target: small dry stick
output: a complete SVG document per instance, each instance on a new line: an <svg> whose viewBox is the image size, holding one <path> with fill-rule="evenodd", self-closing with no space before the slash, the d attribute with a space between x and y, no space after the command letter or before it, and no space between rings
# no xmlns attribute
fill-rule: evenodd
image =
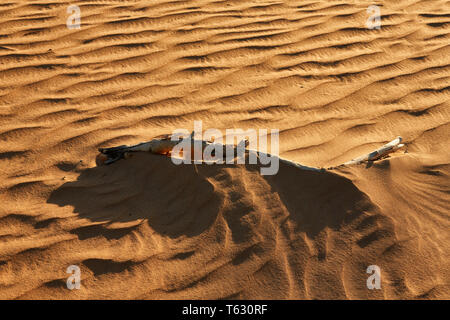
<svg viewBox="0 0 450 320"><path fill-rule="evenodd" d="M348 165L359 164L366 162L371 162L383 158L392 153L405 146L402 142L401 144L402 138L400 136L376 150L369 153L356 158L338 166L337 167ZM333 167L329 169L337 168Z"/></svg>

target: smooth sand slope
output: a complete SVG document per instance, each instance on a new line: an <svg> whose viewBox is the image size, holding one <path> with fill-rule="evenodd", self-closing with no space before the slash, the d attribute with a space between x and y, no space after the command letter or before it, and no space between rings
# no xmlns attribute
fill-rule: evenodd
<svg viewBox="0 0 450 320"><path fill-rule="evenodd" d="M11 0L0 3L0 299L198 299L234 298L313 299L373 299L450 298L450 151L450 1L267 1L261 0L199 1L17 1ZM401 135L407 145L407 153L399 152L368 167L363 164L320 172L306 171L281 163L277 176L261 176L258 165L174 165L167 157L145 153L104 167L95 167L96 148L138 143L184 127L192 131L194 120L203 120L203 128L280 129L280 156L309 166L332 167L366 153ZM381 269L381 290L366 289L366 267L377 264ZM67 266L81 267L82 289L66 289ZM366 27L368 5L380 5L382 28L371 30ZM67 6L74 4L81 6L81 29L67 29Z"/></svg>

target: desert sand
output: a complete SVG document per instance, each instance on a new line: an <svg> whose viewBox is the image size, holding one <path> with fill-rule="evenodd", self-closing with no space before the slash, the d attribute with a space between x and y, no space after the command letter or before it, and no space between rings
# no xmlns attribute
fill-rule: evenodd
<svg viewBox="0 0 450 320"><path fill-rule="evenodd" d="M257 0L213 1L122 0L88 1L41 1L9 0L0 5L0 299L450 299L450 151L450 1L439 0L355 1L279 1ZM280 156L306 166L331 168L375 149L401 135L407 148L370 165L350 165L320 172L303 170L281 163L278 175L262 176L257 165L174 165L167 156L142 153L108 166L96 167L97 148L144 142L179 128L192 129L194 120L202 120L204 128L280 129ZM81 269L81 289L70 290L65 287L70 264ZM76 4L81 8L81 28L67 28L67 6ZM381 29L367 28L368 7L374 3L381 8ZM366 284L370 264L381 268L381 289L369 290Z"/></svg>

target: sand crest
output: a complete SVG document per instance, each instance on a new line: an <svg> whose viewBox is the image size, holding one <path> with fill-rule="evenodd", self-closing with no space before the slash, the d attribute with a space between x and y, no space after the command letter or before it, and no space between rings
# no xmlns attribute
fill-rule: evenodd
<svg viewBox="0 0 450 320"><path fill-rule="evenodd" d="M433 299L450 297L450 208L449 204L450 142L450 1L377 1L381 9L381 29L366 28L368 1L159 1L80 1L81 29L67 28L69 0L33 2L14 0L0 4L0 268L0 299ZM303 170L281 163L277 175L261 176L259 165L174 165L167 156L140 154L104 167L95 167L96 148L144 142L182 127L192 130L194 120L203 120L203 128L280 129L280 156L308 166L331 168L375 149L398 136L403 136L407 149L370 165L360 164L319 172ZM368 290L366 268L372 264L381 268L381 289ZM67 267L71 265L80 266L81 290L67 290Z"/></svg>

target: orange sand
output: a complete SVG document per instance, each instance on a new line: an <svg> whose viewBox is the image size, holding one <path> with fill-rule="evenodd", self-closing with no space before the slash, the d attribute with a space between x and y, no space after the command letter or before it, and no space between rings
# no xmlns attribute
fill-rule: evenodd
<svg viewBox="0 0 450 320"><path fill-rule="evenodd" d="M199 1L70 1L62 0L34 3L13 0L0 4L0 299L261 299L450 299L449 139L450 135L450 1L377 1L382 13L382 28L371 30L366 27L368 1L271 1L267 0ZM407 145L407 153L400 152L369 167L359 165L322 172L305 171L282 164L276 176L261 176L257 165L173 165L168 157L142 153L107 167L94 167L98 148L145 141L180 128L192 129L194 120L202 120L204 128L280 129L280 156L309 166L330 167L364 154L401 135ZM67 7L71 4L79 4L82 13L80 30L66 28ZM366 285L368 265L381 267L381 290L368 290ZM67 266L81 267L81 290L66 289Z"/></svg>

